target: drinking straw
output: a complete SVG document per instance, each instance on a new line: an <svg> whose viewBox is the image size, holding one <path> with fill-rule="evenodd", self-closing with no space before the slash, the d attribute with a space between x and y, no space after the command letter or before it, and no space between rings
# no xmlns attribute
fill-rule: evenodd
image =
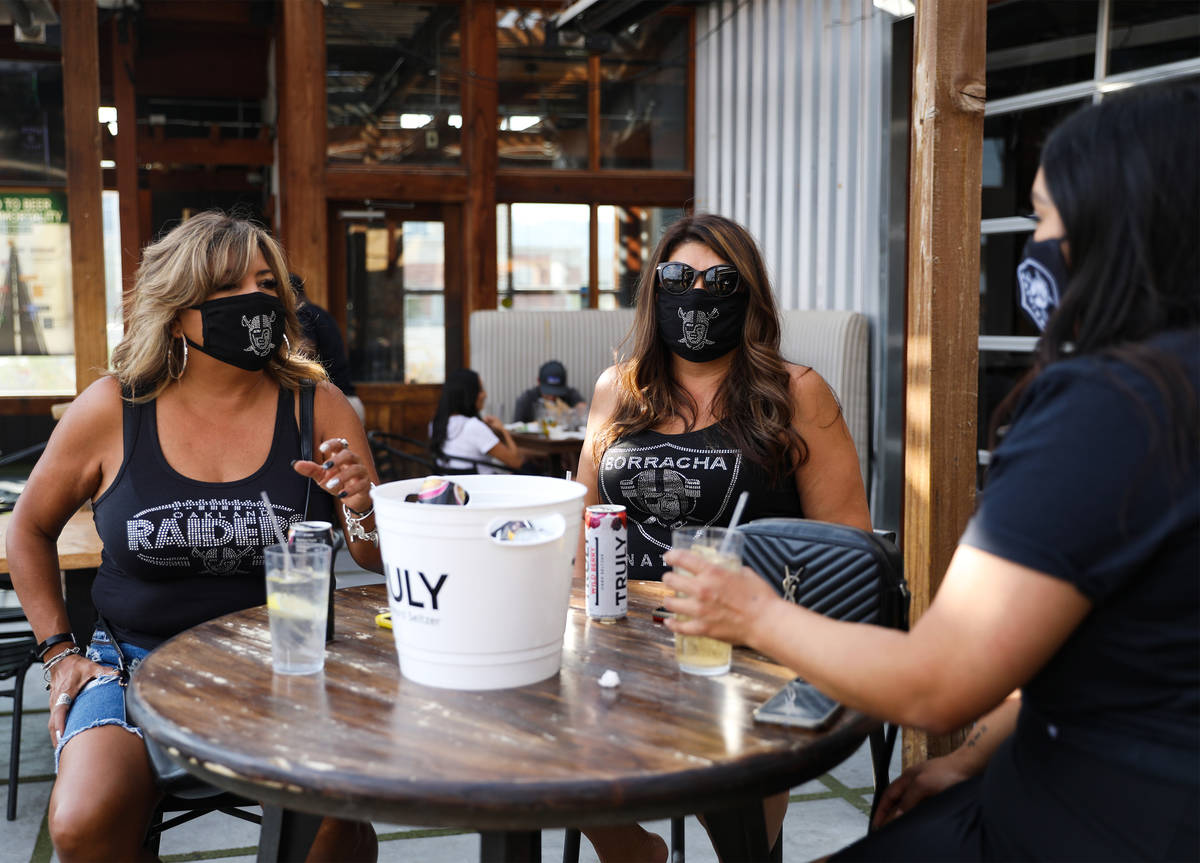
<svg viewBox="0 0 1200 863"><path fill-rule="evenodd" d="M734 511L719 549L720 554L726 554L732 541L732 534L739 522L748 498L748 491L743 491L740 495L736 504Z"/></svg>
<svg viewBox="0 0 1200 863"><path fill-rule="evenodd" d="M567 481L571 481L572 479L572 471L568 470L565 473L565 480Z"/></svg>
<svg viewBox="0 0 1200 863"><path fill-rule="evenodd" d="M279 543L283 547L284 567L285 573L291 569L290 556L288 552L286 540L276 519L273 508L267 493L264 489L261 493L261 497L266 507L271 524Z"/></svg>

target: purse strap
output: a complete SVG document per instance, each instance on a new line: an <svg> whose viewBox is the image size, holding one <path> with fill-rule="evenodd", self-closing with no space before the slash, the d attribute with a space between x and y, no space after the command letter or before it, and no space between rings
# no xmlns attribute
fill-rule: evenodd
<svg viewBox="0 0 1200 863"><path fill-rule="evenodd" d="M300 405L300 454L301 460L312 460L313 452L312 444L314 432L314 403L315 383L310 380L302 380L299 391ZM311 477L306 484L304 511L304 520L308 520L313 481Z"/></svg>

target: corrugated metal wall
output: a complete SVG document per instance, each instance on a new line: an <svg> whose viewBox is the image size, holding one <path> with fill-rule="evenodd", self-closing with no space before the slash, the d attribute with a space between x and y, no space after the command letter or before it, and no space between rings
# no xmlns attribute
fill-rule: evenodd
<svg viewBox="0 0 1200 863"><path fill-rule="evenodd" d="M723 213L747 226L760 243L782 309L851 309L866 313L871 321L875 424L883 429L885 366L888 300L886 277L888 145L892 16L875 8L870 0L723 0L699 8L696 21L695 155L696 209ZM880 501L882 478L872 456L872 504ZM873 432L873 452L883 445Z"/></svg>
<svg viewBox="0 0 1200 863"><path fill-rule="evenodd" d="M866 0L728 0L703 6L697 14L696 87L696 208L722 213L745 224L760 241L783 308L838 308L868 311L878 300L883 242L882 172L884 154L885 74L881 44L893 19Z"/></svg>

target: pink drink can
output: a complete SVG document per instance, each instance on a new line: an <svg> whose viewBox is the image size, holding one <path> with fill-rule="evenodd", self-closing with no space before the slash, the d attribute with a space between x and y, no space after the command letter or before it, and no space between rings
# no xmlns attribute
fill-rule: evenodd
<svg viewBox="0 0 1200 863"><path fill-rule="evenodd" d="M589 617L605 621L626 617L628 602L627 574L627 543L626 508L621 505L595 505L586 507L585 516L586 608Z"/></svg>

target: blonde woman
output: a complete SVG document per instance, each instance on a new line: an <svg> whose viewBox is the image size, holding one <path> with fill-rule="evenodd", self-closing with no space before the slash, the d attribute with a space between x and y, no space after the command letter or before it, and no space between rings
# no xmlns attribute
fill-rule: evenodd
<svg viewBox="0 0 1200 863"><path fill-rule="evenodd" d="M59 422L13 513L7 540L13 581L40 645L50 688L50 735L56 747L57 776L49 807L49 830L60 861L146 859L141 839L158 798L141 733L125 716L122 665L132 668L161 641L207 619L264 602L263 547L275 542L270 522L323 519L343 524L350 551L360 566L381 569L368 491L375 476L362 426L343 394L326 381L322 367L298 352L300 332L282 248L259 226L214 211L192 217L145 250L134 290L127 300L125 337L113 352L112 372L87 388ZM56 538L71 515L89 500L104 550L92 597L101 621L90 645L74 645L59 584ZM375 859L376 842L370 825L325 819L309 859ZM313 452L320 462L301 461L298 413L302 385L315 386ZM267 513L260 493L267 490L274 512ZM323 491L307 491L310 477Z"/></svg>
<svg viewBox="0 0 1200 863"><path fill-rule="evenodd" d="M689 525L727 525L741 491L750 493L743 521L765 517L804 517L870 529L870 519L856 451L833 393L815 370L786 362L780 352L780 323L766 270L754 239L743 226L718 215L697 213L667 228L643 273L639 286L629 358L604 372L596 384L578 478L587 486L586 504L622 504L627 508L630 578L661 580L673 529ZM662 839L633 824L585 830L602 861L665 860L667 849ZM774 843L786 809L786 794L765 800L767 825Z"/></svg>

